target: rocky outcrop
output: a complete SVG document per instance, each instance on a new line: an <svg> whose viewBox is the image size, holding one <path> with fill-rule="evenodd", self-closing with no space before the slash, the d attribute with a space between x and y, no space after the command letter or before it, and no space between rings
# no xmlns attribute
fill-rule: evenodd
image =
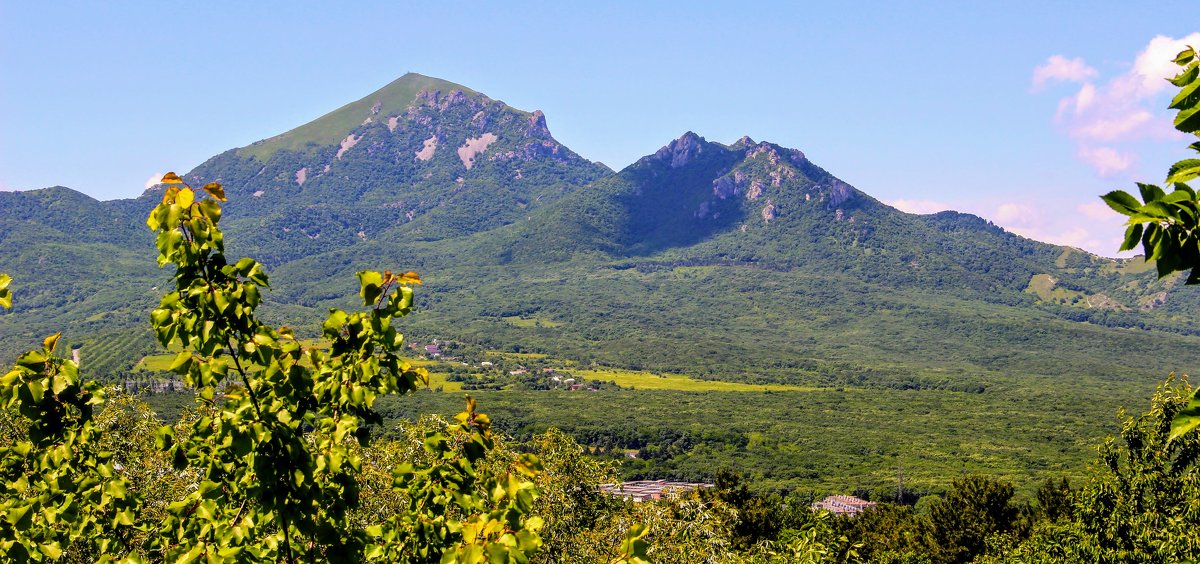
<svg viewBox="0 0 1200 564"><path fill-rule="evenodd" d="M488 132L479 137L466 139L464 145L458 148L457 152L459 157L463 164L468 170L473 168L477 155L483 152L493 143L499 139L494 133Z"/></svg>
<svg viewBox="0 0 1200 564"><path fill-rule="evenodd" d="M339 148L336 154L336 157L339 161L347 151L355 146L362 137L363 136L357 136L353 134L349 134L346 138L341 141Z"/></svg>
<svg viewBox="0 0 1200 564"><path fill-rule="evenodd" d="M739 182L731 175L726 175L713 181L713 195L717 198L722 200L740 195L740 189ZM739 175L741 174L739 170Z"/></svg>
<svg viewBox="0 0 1200 564"><path fill-rule="evenodd" d="M764 222L765 223L769 224L771 220L775 219L776 215L776 207L772 201L768 199L765 206L761 211L761 216Z"/></svg>
<svg viewBox="0 0 1200 564"><path fill-rule="evenodd" d="M530 137L545 138L551 137L547 126L544 114L541 110L535 110L529 117L529 123L524 132L525 137L530 138Z"/></svg>
<svg viewBox="0 0 1200 564"><path fill-rule="evenodd" d="M437 136L434 135L423 141L423 148L415 153L415 158L422 161L428 161L434 156L437 146Z"/></svg>
<svg viewBox="0 0 1200 564"><path fill-rule="evenodd" d="M757 144L748 136L743 136L730 147L735 150L745 150Z"/></svg>
<svg viewBox="0 0 1200 564"><path fill-rule="evenodd" d="M827 186L823 187L823 193L827 195L828 199L828 207L832 208L836 208L846 202L853 195L854 189L846 183L834 178L830 182Z"/></svg>
<svg viewBox="0 0 1200 564"><path fill-rule="evenodd" d="M703 151L704 140L693 132L688 132L656 152L653 156L661 161L668 163L671 168L679 168L686 165Z"/></svg>

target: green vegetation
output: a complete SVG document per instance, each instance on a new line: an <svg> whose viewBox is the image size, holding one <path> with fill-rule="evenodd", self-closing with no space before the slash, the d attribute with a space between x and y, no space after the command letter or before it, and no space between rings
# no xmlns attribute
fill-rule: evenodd
<svg viewBox="0 0 1200 564"><path fill-rule="evenodd" d="M0 382L3 440L0 444L0 505L6 517L0 528L0 547L13 561L57 560L66 553L74 560L299 562L321 560L411 562L431 560L521 562L542 544L536 532L543 520L530 516L538 461L531 456L514 457L501 467L482 466L494 444L487 415L477 413L472 399L454 424L424 435L426 459L374 469L391 475L388 494L397 502L372 515L360 513L360 477L371 478L360 452L371 444L369 425L381 422L371 407L377 395L415 390L426 375L394 354L404 341L390 321L410 312L416 273L359 272L364 314L332 309L322 329L330 351L303 347L286 327L276 329L259 322L254 314L268 281L264 268L251 258L227 263L219 223L224 192L219 184L204 185L205 200L171 172L162 180L171 186L146 222L157 235L160 265L175 264L174 285L150 316L159 343L182 348L169 368L196 392L197 409L178 423L153 431L159 470L145 475L148 436L116 436L142 450L131 473L104 444L92 407L105 404L105 393L99 384L80 380L77 362L53 355L61 334L45 338L41 351L29 351ZM147 498L144 490L168 484L165 497Z"/></svg>
<svg viewBox="0 0 1200 564"><path fill-rule="evenodd" d="M462 91L469 95L477 94L466 87L435 78L413 73L408 73L368 96L344 106L302 126L272 138L263 140L238 150L239 155L252 157L261 162L266 162L280 151L302 152L337 144L346 136L346 132L358 127L366 116L375 116L374 121L386 123L388 118L404 112L416 99L421 91L440 91L447 94L453 91Z"/></svg>
<svg viewBox="0 0 1200 564"><path fill-rule="evenodd" d="M111 393L124 411L99 411L143 445L77 451L106 469L101 452L114 452L120 464L177 473L180 481L158 485L124 473L144 518L193 536L176 507L139 500L220 499L213 517L233 524L239 507L298 507L299 495L324 500L309 522L285 522L278 511L243 532L247 554L272 554L291 533L324 550L351 550L387 531L367 528L387 515L405 515L413 498L394 489L392 468L405 462L453 482L465 467L440 467L423 445L456 461L484 430L451 419L462 407L455 394L425 392L366 399L385 389L471 390L495 418L491 450L470 462L480 485L518 475L543 493L519 518L542 518L546 560L607 560L641 550L663 561L736 555L744 561L853 560L949 562L1014 554L1063 539L1106 555L1096 535L1120 534L1134 543L1176 541L1136 531L1096 532L1102 509L1136 507L1146 499L1112 497L1108 483L1158 471L1147 465L1121 467L1112 480L1086 468L1096 439L1117 428L1110 415L1120 406L1143 402L1161 374L1192 371L1200 338L1200 297L1182 290L1183 276L1154 276L1178 266L1160 242L1145 248L1150 259L1113 260L1017 237L977 217L949 212L920 217L898 212L845 184L794 150L746 139L727 146L689 134L616 174L554 142L537 114L522 113L472 91L412 76L279 138L218 155L185 176L200 183L222 178L237 196L223 211L232 250L261 257L262 263L209 264L256 319L223 345L173 314L193 306L216 320L229 312L204 291L178 293L204 276L179 281L148 265L143 213L173 189L159 186L136 201L99 202L62 188L0 195L0 268L20 279L15 312L0 315L0 358L13 359L61 327L55 351L80 348L83 363L69 379L140 385L166 371L185 378L200 395L158 393L145 398L175 429L172 455L150 445L156 424L115 423L150 409ZM372 329L375 351L345 346L322 320L328 311L356 308L354 294L384 285L385 274L364 274L380 264L405 264L426 274L405 331L415 343L440 343L444 356L411 364L399 374L431 372L421 383L371 383L362 398L342 398L330 383L348 363L389 362L388 323ZM277 463L289 444L301 468L324 456L362 462L313 472L312 490L270 481L260 489L202 489L201 473L243 479L229 452L250 449ZM618 477L719 481L712 495L630 507L596 495L590 485ZM114 539L133 554L166 554L154 530L127 529L104 510L72 534ZM902 502L856 521L814 516L807 505L826 494L849 493ZM1154 212L1164 234L1196 213L1190 199L1146 189L1135 213ZM460 521L493 512L480 489L445 513ZM285 422L259 416L251 396L303 406ZM345 436L374 433L373 442L320 442L339 432L327 398L336 398ZM542 457L544 472L523 474L516 462L532 451ZM487 134L496 139L472 159L457 151ZM173 331L195 341L162 355ZM1153 421L1180 411L1159 396ZM261 425L270 437L235 432L245 422ZM357 510L333 499L354 499L350 484L362 486ZM26 430L15 423L3 435L14 446ZM297 449L308 440L324 449L312 459ZM158 303L155 333L145 329L146 313ZM23 377L58 378L31 364ZM256 365L244 369L214 360L235 357ZM1187 476L1192 464L1173 454L1178 473ZM275 368L297 379L274 387ZM216 223L212 208L188 220ZM215 379L246 380L216 392ZM1066 477L1081 489L1045 487ZM555 514L542 499L576 509ZM49 367L70 373L71 361L55 360ZM271 267L270 291L255 279ZM213 431L198 422L232 422ZM179 300L161 304L162 287ZM81 429L88 442L108 440Z"/></svg>

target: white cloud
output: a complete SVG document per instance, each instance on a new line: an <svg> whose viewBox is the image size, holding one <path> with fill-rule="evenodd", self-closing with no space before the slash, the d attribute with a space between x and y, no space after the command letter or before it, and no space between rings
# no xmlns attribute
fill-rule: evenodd
<svg viewBox="0 0 1200 564"><path fill-rule="evenodd" d="M1032 84L1033 91L1040 91L1049 81L1080 82L1096 76L1097 71L1086 64L1082 58L1068 59L1061 55L1053 55L1042 65L1034 69Z"/></svg>
<svg viewBox="0 0 1200 564"><path fill-rule="evenodd" d="M920 214L930 214L951 209L951 206L945 203L931 200L894 199L892 200L883 200L884 203L907 213Z"/></svg>
<svg viewBox="0 0 1200 564"><path fill-rule="evenodd" d="M994 215L994 219L997 223L1006 224L1024 224L1038 216L1037 210L1027 205L1009 202L999 205L996 209Z"/></svg>
<svg viewBox="0 0 1200 564"><path fill-rule="evenodd" d="M1133 163L1134 159L1131 155L1122 153L1110 147L1094 147L1080 146L1078 156L1096 169L1101 176L1109 176L1128 169Z"/></svg>
<svg viewBox="0 0 1200 564"><path fill-rule="evenodd" d="M161 181L165 173L159 173L152 174L145 182L144 185L144 189L149 189L161 183Z"/></svg>
<svg viewBox="0 0 1200 564"><path fill-rule="evenodd" d="M1082 202L1050 196L1024 198L1020 200L997 203L972 202L964 204L963 210L983 217L1010 232L1042 242L1075 247L1103 256L1115 256L1122 241L1124 217L1114 212L1097 198Z"/></svg>
<svg viewBox="0 0 1200 564"><path fill-rule="evenodd" d="M1055 121L1070 136L1076 140L1078 157L1095 168L1102 177L1127 170L1136 161L1130 151L1113 145L1152 139L1171 139L1180 135L1173 128L1171 114L1164 109L1165 101L1160 99L1169 93L1170 85L1165 79L1177 73L1178 68L1173 62L1174 56L1188 44L1200 46L1200 31L1178 39L1160 35L1153 38L1137 55L1127 71L1100 83L1091 82L1098 74L1081 59L1067 59L1056 55L1034 70L1034 91L1050 80L1082 82L1077 92L1059 100Z"/></svg>
<svg viewBox="0 0 1200 564"><path fill-rule="evenodd" d="M1176 75L1180 68L1172 62L1176 55L1189 45L1200 47L1200 31L1182 38L1176 39L1161 35L1154 37L1135 60L1131 74L1140 78L1140 89L1150 95L1157 93L1172 86L1165 80Z"/></svg>
<svg viewBox="0 0 1200 564"><path fill-rule="evenodd" d="M1108 205L1097 199L1097 201L1080 204L1075 208L1086 218L1093 221L1107 221L1111 223L1115 220L1120 222L1124 221L1125 217L1112 210Z"/></svg>
<svg viewBox="0 0 1200 564"><path fill-rule="evenodd" d="M1152 124L1154 119L1151 113L1143 109L1132 109L1127 112L1118 112L1114 115L1108 116L1094 116L1075 127L1072 132L1077 137L1084 140L1115 141L1126 139L1138 135L1140 129Z"/></svg>

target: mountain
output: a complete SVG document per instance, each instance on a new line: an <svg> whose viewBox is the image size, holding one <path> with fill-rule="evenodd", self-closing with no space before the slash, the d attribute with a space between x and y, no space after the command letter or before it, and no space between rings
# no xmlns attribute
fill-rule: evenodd
<svg viewBox="0 0 1200 564"><path fill-rule="evenodd" d="M552 138L542 112L524 112L459 85L410 73L368 96L284 134L215 156L184 176L190 183L220 182L230 188L230 229L243 233L241 247L271 264L368 240L437 240L478 232L504 225L611 172L605 166L587 161Z"/></svg>
<svg viewBox="0 0 1200 564"><path fill-rule="evenodd" d="M1137 375L1188 367L1200 316L1197 298L1175 290L1179 279L1158 280L1141 260L1112 260L1015 236L978 217L951 212L920 217L888 207L809 161L802 151L745 137L727 146L689 132L617 173L587 160L552 138L542 112L523 112L466 87L411 73L351 104L286 133L215 156L184 175L190 183L222 182L231 198L223 218L233 254L255 256L270 266L274 284L263 312L268 319L311 329L325 307L351 305L356 269L418 269L426 280L418 314L406 321L418 337L465 340L491 348L533 350L571 359L728 379L815 385L982 390L1068 374L1081 383L1117 377L1129 392ZM110 376L131 369L138 357L154 349L143 319L166 274L154 269L149 234L141 224L160 191L156 186L135 200L99 202L64 188L0 195L0 269L16 276L18 310L0 318L0 356L10 356L55 328L67 328L67 339L93 352L88 368ZM1167 351L1149 367L1135 353L1148 349Z"/></svg>

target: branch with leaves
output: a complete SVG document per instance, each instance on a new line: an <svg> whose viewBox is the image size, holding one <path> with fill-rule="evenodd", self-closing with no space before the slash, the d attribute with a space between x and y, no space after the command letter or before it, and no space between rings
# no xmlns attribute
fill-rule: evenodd
<svg viewBox="0 0 1200 564"><path fill-rule="evenodd" d="M1180 160L1170 167L1164 185L1174 188L1169 193L1157 185L1137 183L1141 197L1141 202L1127 192L1116 190L1101 197L1112 209L1128 217L1125 238L1120 251L1132 250L1141 244L1147 261L1155 261L1159 278L1181 271L1190 271L1184 284L1200 284L1200 196L1185 183L1200 176L1200 158ZM1173 62L1182 70L1168 81L1180 89L1168 107L1177 111L1174 121L1175 129L1200 138L1200 61L1194 48L1190 46L1177 55ZM1187 406L1178 412L1172 421L1171 439L1200 427L1200 391ZM1190 150L1200 153L1200 140L1189 145Z"/></svg>

